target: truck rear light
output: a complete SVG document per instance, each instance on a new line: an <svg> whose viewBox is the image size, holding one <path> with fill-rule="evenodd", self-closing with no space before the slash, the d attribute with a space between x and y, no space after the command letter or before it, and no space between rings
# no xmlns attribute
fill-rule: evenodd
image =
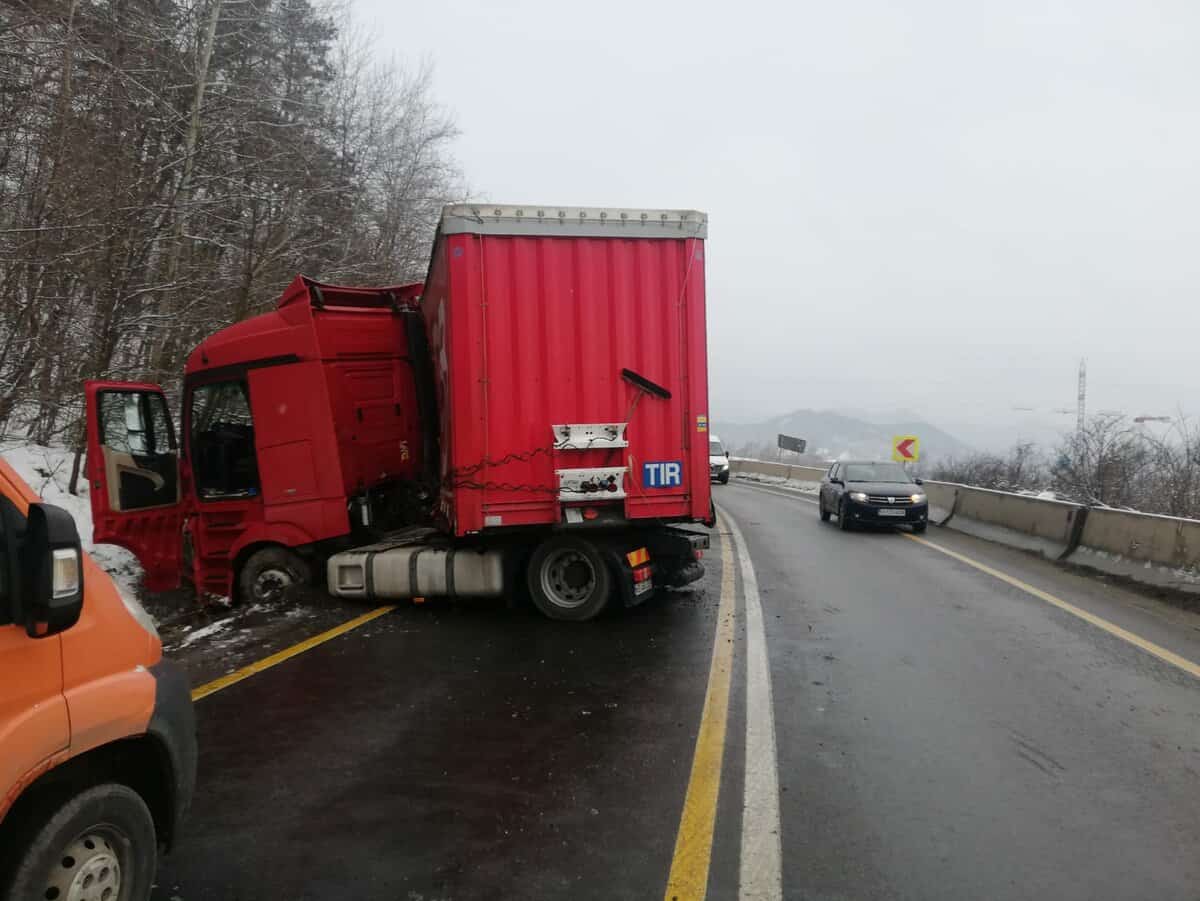
<svg viewBox="0 0 1200 901"><path fill-rule="evenodd" d="M586 508L582 511L582 515L585 520L591 521L597 519L599 516L599 511L595 508Z"/></svg>
<svg viewBox="0 0 1200 901"><path fill-rule="evenodd" d="M649 562L650 557L647 549L644 547L628 552L626 556L627 561L631 568L636 568L644 564Z"/></svg>
<svg viewBox="0 0 1200 901"><path fill-rule="evenodd" d="M694 552L694 556L696 560L702 559L704 554L703 550L695 549Z"/></svg>
<svg viewBox="0 0 1200 901"><path fill-rule="evenodd" d="M633 581L636 585L650 580L652 575L652 568L647 565L638 568L633 571Z"/></svg>

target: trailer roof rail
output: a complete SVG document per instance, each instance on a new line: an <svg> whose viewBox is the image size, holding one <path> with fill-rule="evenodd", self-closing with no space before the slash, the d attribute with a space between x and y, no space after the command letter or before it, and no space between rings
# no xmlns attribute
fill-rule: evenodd
<svg viewBox="0 0 1200 901"><path fill-rule="evenodd" d="M707 237L707 214L694 210L639 209L472 203L449 205L443 208L440 226L440 234L555 235L579 237L610 237L670 239Z"/></svg>

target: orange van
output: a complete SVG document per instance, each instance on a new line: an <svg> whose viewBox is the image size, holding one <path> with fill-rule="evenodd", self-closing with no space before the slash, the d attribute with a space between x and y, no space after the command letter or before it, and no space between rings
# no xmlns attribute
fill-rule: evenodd
<svg viewBox="0 0 1200 901"><path fill-rule="evenodd" d="M37 899L141 901L150 895L160 849L169 848L192 795L196 765L195 727L188 683L181 669L165 660L153 622L141 611L127 607L110 578L83 553L74 521L65 510L41 502L4 459L0 459L0 898L10 901Z"/></svg>

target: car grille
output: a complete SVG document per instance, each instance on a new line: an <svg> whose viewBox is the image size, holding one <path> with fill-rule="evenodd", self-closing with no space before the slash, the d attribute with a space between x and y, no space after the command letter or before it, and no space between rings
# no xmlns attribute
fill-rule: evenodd
<svg viewBox="0 0 1200 901"><path fill-rule="evenodd" d="M912 505L911 496L907 495L890 496L886 495L868 495L868 499L870 503L879 505L908 506Z"/></svg>

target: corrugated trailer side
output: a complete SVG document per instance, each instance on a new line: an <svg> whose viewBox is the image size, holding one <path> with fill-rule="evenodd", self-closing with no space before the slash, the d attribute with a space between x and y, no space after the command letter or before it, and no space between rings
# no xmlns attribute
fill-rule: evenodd
<svg viewBox="0 0 1200 901"><path fill-rule="evenodd" d="M460 205L444 210L421 307L427 320L441 419L442 514L453 534L464 535L500 528L584 521L708 521L712 513L708 461L704 254L707 218L697 212Z"/></svg>

